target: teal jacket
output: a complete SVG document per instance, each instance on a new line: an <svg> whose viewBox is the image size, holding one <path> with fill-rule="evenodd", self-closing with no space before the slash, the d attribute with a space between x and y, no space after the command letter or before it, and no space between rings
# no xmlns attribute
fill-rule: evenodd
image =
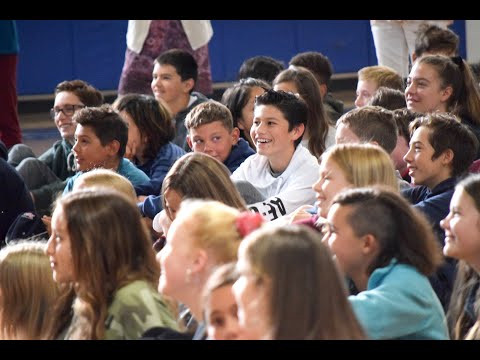
<svg viewBox="0 0 480 360"><path fill-rule="evenodd" d="M366 290L354 295L349 296L350 302L357 317L370 339L398 339L405 340L410 339L449 340L449 335L445 315L441 304L430 284L428 278L420 273L413 266L399 263L394 258L389 265L383 268L376 269L370 276Z"/></svg>
<svg viewBox="0 0 480 360"><path fill-rule="evenodd" d="M127 158L122 158L119 165L117 169L117 173L124 176L131 182L134 187L147 183L150 179L143 171L139 169L131 162ZM63 194L65 194L72 191L75 180L84 172L81 171L76 173L73 177L70 177L67 181Z"/></svg>

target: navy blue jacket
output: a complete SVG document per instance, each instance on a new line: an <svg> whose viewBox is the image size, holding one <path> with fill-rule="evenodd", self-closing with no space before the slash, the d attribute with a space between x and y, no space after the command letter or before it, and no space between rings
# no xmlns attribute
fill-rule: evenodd
<svg viewBox="0 0 480 360"><path fill-rule="evenodd" d="M17 172L14 167L7 163L7 162L4 158L0 158L0 240L0 247L4 245L5 236L7 233L10 226L18 216L24 212L35 212L35 207L29 192L21 176Z"/></svg>
<svg viewBox="0 0 480 360"><path fill-rule="evenodd" d="M242 138L240 138L236 145L233 146L231 151L228 157L224 162L224 163L232 174L245 160L245 159L254 154L256 152L250 147L248 142Z"/></svg>
<svg viewBox="0 0 480 360"><path fill-rule="evenodd" d="M160 148L155 158L150 160L141 166L133 163L150 178L150 181L140 185L134 186L137 196L146 195L156 195L160 194L162 184L166 175L176 160L185 154L184 150L172 142L169 142Z"/></svg>
<svg viewBox="0 0 480 360"><path fill-rule="evenodd" d="M440 221L448 215L450 202L453 195L455 186L457 182L456 178L452 177L445 180L432 189L425 186L417 186L407 189L401 191L402 195L410 201L415 207L425 214L432 225L435 235L443 249L445 235L443 230L440 226ZM447 309L451 294L456 273L456 259L446 257L445 262L430 279L430 281L445 310Z"/></svg>

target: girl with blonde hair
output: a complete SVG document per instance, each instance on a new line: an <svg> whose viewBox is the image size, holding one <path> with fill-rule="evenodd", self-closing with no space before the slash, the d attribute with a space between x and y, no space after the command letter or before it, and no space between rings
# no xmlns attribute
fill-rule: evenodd
<svg viewBox="0 0 480 360"><path fill-rule="evenodd" d="M291 218L291 222L300 222L318 229L320 228L328 212L331 202L336 194L348 188L361 187L376 185L386 185L398 193L399 187L394 167L390 157L384 149L377 145L369 144L360 144L348 143L346 144L338 144L329 149L322 155L320 164L319 179L312 186L316 194L316 215L312 215L307 210L313 211L314 207L310 205L300 207Z"/></svg>
<svg viewBox="0 0 480 360"><path fill-rule="evenodd" d="M39 340L45 337L47 328L52 320L52 307L61 292L52 277L52 271L48 257L45 253L46 243L39 241L21 241L14 243L10 243L0 250L0 338L14 340Z"/></svg>
<svg viewBox="0 0 480 360"><path fill-rule="evenodd" d="M203 320L202 301L202 291L207 280L216 266L236 260L238 247L243 237L249 232L263 223L263 219L260 214L239 210L217 201L194 199L187 199L182 201L179 211L168 232L165 246L157 255L157 259L160 264L161 272L158 290L163 294L178 301L188 308L193 318L199 321ZM206 337L204 323L200 322L194 335L192 339L201 339Z"/></svg>

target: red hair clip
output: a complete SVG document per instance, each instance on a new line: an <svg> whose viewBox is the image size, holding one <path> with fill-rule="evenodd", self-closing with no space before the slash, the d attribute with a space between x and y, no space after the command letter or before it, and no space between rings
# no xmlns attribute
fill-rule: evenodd
<svg viewBox="0 0 480 360"><path fill-rule="evenodd" d="M238 231L242 238L244 237L261 226L264 221L263 217L260 213L247 211L245 211L240 213L236 219L235 225Z"/></svg>

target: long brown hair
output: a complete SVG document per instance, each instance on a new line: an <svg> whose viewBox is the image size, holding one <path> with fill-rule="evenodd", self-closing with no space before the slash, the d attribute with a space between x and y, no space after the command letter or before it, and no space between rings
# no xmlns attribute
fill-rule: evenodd
<svg viewBox="0 0 480 360"><path fill-rule="evenodd" d="M42 241L24 241L10 243L0 251L0 338L5 339L19 339L19 335L25 340L38 340L42 338L52 319L51 309L60 293L58 286L54 281L49 259L46 253L46 243Z"/></svg>
<svg viewBox="0 0 480 360"><path fill-rule="evenodd" d="M262 278L268 279L270 299L270 307L269 311L272 339L279 340L287 340L366 339L365 334L358 321L348 300L344 280L334 262L330 251L321 241L321 234L301 225L290 225L285 227L264 227L252 233L243 240L246 247L245 254L255 276L259 278L259 283L263 283Z"/></svg>
<svg viewBox="0 0 480 360"><path fill-rule="evenodd" d="M318 158L323 153L326 148L326 143L329 127L329 120L326 114L322 100L318 83L315 77L307 68L292 66L284 70L274 79L273 86L285 82L293 82L299 92L300 97L306 102L308 110L308 117L306 125L306 131L308 131L308 148L311 153Z"/></svg>
<svg viewBox="0 0 480 360"><path fill-rule="evenodd" d="M459 260L457 267L457 274L452 292L451 299L447 313L447 319L451 338L457 340L478 336L480 303L480 274L467 263L463 260ZM472 199L476 209L480 212L480 174L472 174L459 182L456 186L456 191L463 190ZM475 316L477 323L474 329L474 322L465 312L465 308L470 296L473 298Z"/></svg>
<svg viewBox="0 0 480 360"><path fill-rule="evenodd" d="M243 211L247 209L244 201L231 179L229 170L225 165L214 158L204 153L192 152L184 155L176 161L167 174L162 185L162 195L168 190L174 190L184 198L194 198L216 200L225 204ZM166 197L162 196L163 208L167 209L165 198ZM166 213L171 219L171 214Z"/></svg>
<svg viewBox="0 0 480 360"><path fill-rule="evenodd" d="M67 225L70 241L75 278L75 290L77 297L74 304L74 310L81 327L74 327L70 338L87 339L103 339L105 332L105 321L109 305L116 291L127 284L136 280L144 280L151 284L152 288L157 288L159 277L159 265L156 261L147 227L141 219L140 213L131 199L118 192L105 189L101 192L85 189L70 193L58 200L57 207L63 208Z"/></svg>
<svg viewBox="0 0 480 360"><path fill-rule="evenodd" d="M447 110L460 117L460 119L466 118L478 126L480 125L480 92L473 75L467 62L460 57L455 57L451 58L443 55L426 55L416 60L421 64L426 64L432 67L436 72L440 80L442 90L450 86L452 89L452 94L448 100L447 105Z"/></svg>

